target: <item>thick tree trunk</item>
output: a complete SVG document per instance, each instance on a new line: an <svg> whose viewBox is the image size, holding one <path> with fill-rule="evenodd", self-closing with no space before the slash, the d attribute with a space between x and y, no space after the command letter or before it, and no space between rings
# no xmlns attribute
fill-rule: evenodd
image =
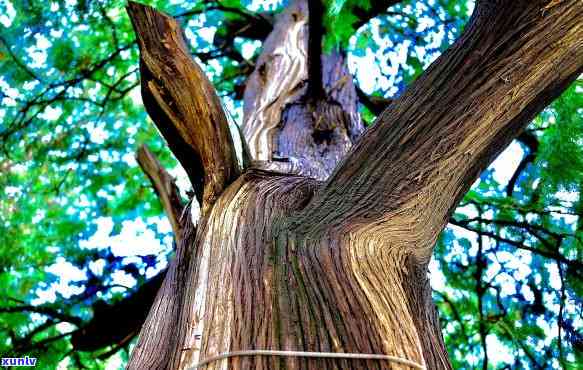
<svg viewBox="0 0 583 370"><path fill-rule="evenodd" d="M203 206L196 232L187 211L183 214L181 243L129 362L130 369L185 369L219 353L256 349L387 354L413 361L430 369L450 369L428 283L427 266L434 243L455 205L483 168L517 135L530 119L576 78L583 68L583 8L578 1L480 1L463 37L381 115L374 127L364 133L356 108L356 93L340 53L315 57L309 35L307 1L297 0L279 17L247 84L243 131L255 163L241 173L233 158L232 141L224 136L226 124L209 83L186 54L179 27L174 20L149 8L132 3L128 7L141 45L145 102L149 111L199 189ZM207 369L383 369L411 367L379 360L285 358L253 355L220 360L205 365ZM189 165L186 153L192 153L197 165ZM319 74L309 67L311 62L321 65ZM208 111L200 104L210 102ZM206 139L217 144L209 148Z"/></svg>

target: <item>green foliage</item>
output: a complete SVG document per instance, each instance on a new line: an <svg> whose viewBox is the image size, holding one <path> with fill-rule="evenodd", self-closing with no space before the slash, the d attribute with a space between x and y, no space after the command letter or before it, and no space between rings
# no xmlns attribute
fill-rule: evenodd
<svg viewBox="0 0 583 370"><path fill-rule="evenodd" d="M370 0L359 1L353 0L324 0L326 10L323 19L325 29L324 46L325 50L330 50L337 47L344 48L348 45L349 38L355 33L355 24L358 20L354 13L354 8L358 7L366 10L370 9L371 5Z"/></svg>
<svg viewBox="0 0 583 370"><path fill-rule="evenodd" d="M496 348L488 348L491 366L494 358L508 357L507 363L513 368L556 368L575 369L580 363L582 352L582 283L583 239L581 233L581 161L583 157L581 136L583 132L580 81L574 84L544 112L534 120L527 130L538 143L535 161L526 167L519 176L512 196L507 195L507 183L499 184L492 170L485 171L462 202L454 217L453 226L443 233L437 245L436 257L447 284L435 296L445 326L452 327L444 332L447 344L458 343L460 336L471 331L467 327L473 327L478 340L483 337L497 340ZM463 296L476 295L478 305L466 310L467 304ZM452 305L459 308L461 321L447 309ZM453 319L460 323L456 326L447 324ZM468 366L461 361L456 364L461 368ZM477 367L481 362L477 360L470 364ZM477 352L477 359L483 357L483 352ZM561 330L561 337L557 337L557 329Z"/></svg>
<svg viewBox="0 0 583 370"><path fill-rule="evenodd" d="M169 231L159 228L156 220L162 216L162 209L146 178L133 159L137 145L147 143L166 168L181 171L145 113L139 98L138 52L123 1L0 1L0 77L0 266L0 309L30 304L87 321L93 314L92 307L100 298L113 303L135 289L113 289L116 274L124 273L139 284L145 280L145 273L162 268L171 249ZM485 171L461 203L449 227L442 234L436 246L433 279L444 284L435 283L435 295L450 356L456 369L481 368L485 357L482 339L486 338L489 369L556 368L576 369L583 361L583 279L579 261L583 261L583 200L580 195L583 184L583 87L580 80L532 122L527 131L539 142L535 158L519 175L511 197L499 175L500 163ZM374 1L326 0L324 49L342 48L350 59L372 76L371 66L378 69L368 94L387 97L398 96L460 34L472 8L472 2L443 0L403 1L357 29L357 12L370 10ZM219 3L232 11L214 9L215 2L155 1L145 2L180 17L193 51L236 118L241 117L241 88L259 52L259 41L230 36L227 25L248 20L243 14L275 13L283 4L269 6L252 1L225 0ZM61 325L51 315L22 311L0 313L0 353L38 355L40 367L95 368L122 367L128 352L120 349L111 359L97 359L108 350L70 353L72 346L66 333L76 328L74 324ZM121 256L111 245L113 238L124 238L132 223L139 223L166 247L159 255ZM82 276L69 279L60 269L65 266ZM371 125L375 116L363 107L362 118ZM46 346L16 346L26 338L32 344L46 341ZM252 49L251 56L240 60L244 50Z"/></svg>
<svg viewBox="0 0 583 370"><path fill-rule="evenodd" d="M546 180L545 184L551 190L577 191L583 180L583 136L583 96L582 92L583 86L582 81L576 81L561 97L554 102L552 107L543 114L545 120L539 119L537 127L545 130L543 149L537 158L542 168L541 176ZM548 121L557 122L553 125L549 125Z"/></svg>

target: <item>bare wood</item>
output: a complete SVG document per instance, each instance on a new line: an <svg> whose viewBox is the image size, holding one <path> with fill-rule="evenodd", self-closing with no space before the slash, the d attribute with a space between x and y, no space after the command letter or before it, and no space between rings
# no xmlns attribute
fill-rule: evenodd
<svg viewBox="0 0 583 370"><path fill-rule="evenodd" d="M254 160L271 161L274 150L273 140L280 120L283 106L299 97L298 88L307 75L307 16L307 4L302 1L294 1L284 12L278 16L273 30L263 44L263 50L257 61L255 69L246 82L244 101L244 117L242 130L248 143L251 154ZM284 51L288 49L293 50L294 54L282 52L275 54L276 49Z"/></svg>
<svg viewBox="0 0 583 370"><path fill-rule="evenodd" d="M136 158L140 166L149 179L155 191L169 221L172 227L176 243L177 245L181 241L180 217L184 208L182 204L178 188L173 178L162 166L154 154L149 149L146 145L141 145L138 150Z"/></svg>
<svg viewBox="0 0 583 370"><path fill-rule="evenodd" d="M426 266L433 241L453 207L479 171L519 132L524 123L581 71L581 29L581 11L567 0L552 8L541 2L481 1L464 36L418 80L400 100L393 102L325 185L312 179L249 169L223 192L196 231L181 246L132 356L129 368L186 369L203 359L228 351L261 349L388 354L420 363L431 369L451 369L431 295ZM269 166L274 154L263 145L292 154L310 143L293 135L294 127L310 132L312 120L296 98L301 95L306 74L305 1L298 0L280 17L248 84L245 100L245 134L263 135L269 129L272 141L250 141L252 153L265 152ZM245 357L209 363L208 369L403 369L374 361ZM329 95L352 82L341 78L325 78L344 74L326 72L327 65L337 73L340 57L336 64L323 62L323 79ZM304 150L304 158L314 159L315 167L335 161L334 157L316 157ZM356 102L354 88L342 90L350 99L337 101ZM305 116L304 126L292 126ZM293 51L287 54L275 53L282 50Z"/></svg>
<svg viewBox="0 0 583 370"><path fill-rule="evenodd" d="M172 151L185 169L192 183L203 211L207 211L228 184L239 176L240 172L232 139L229 131L227 118L214 89L202 70L191 58L179 23L174 19L150 7L129 1L127 8L139 43L142 96L147 111L167 141Z"/></svg>
<svg viewBox="0 0 583 370"><path fill-rule="evenodd" d="M396 101L385 110L331 177L326 185L299 217L297 231L303 233L331 230L384 234L401 248L411 250L424 262L428 262L436 239L459 200L484 168L516 137L532 118L562 92L583 71L583 8L580 1L484 1L479 1L463 36L428 68L426 72Z"/></svg>
<svg viewBox="0 0 583 370"><path fill-rule="evenodd" d="M244 97L244 110L243 131L254 160L270 163L270 167L323 180L327 178L337 163L347 152L364 129L357 108L357 98L353 82L343 57L336 52L311 58L312 64L308 60L309 16L307 0L294 0L277 19L274 29L265 41L254 71L247 80ZM308 85L310 65L317 71L311 74L322 82L315 87L317 99L309 99ZM316 46L321 40L321 34L313 39ZM320 64L314 61L320 57Z"/></svg>

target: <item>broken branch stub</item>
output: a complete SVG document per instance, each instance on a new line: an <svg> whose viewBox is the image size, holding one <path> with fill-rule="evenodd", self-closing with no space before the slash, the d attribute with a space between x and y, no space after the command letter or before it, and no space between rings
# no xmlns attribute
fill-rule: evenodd
<svg viewBox="0 0 583 370"><path fill-rule="evenodd" d="M150 7L130 1L127 7L138 41L140 52L140 64L142 97L146 110L168 143L169 147L185 169L190 179L203 212L209 209L224 189L238 177L241 171L237 162L236 154L228 125L228 121L218 96L202 70L194 61L189 52L179 23L173 18Z"/></svg>

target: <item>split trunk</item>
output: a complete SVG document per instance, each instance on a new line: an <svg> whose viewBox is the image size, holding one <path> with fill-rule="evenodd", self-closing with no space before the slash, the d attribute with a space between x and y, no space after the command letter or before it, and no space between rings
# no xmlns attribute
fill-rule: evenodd
<svg viewBox="0 0 583 370"><path fill-rule="evenodd" d="M185 369L220 353L255 349L383 354L400 357L431 369L450 369L426 270L434 244L456 204L482 170L520 133L527 123L581 73L583 65L583 7L579 0L552 1L480 0L463 36L419 77L400 98L389 105L371 128L365 130L359 116L356 89L341 52L322 53L318 22L319 4L296 0L278 17L246 86L242 129L243 161L238 161L224 111L209 81L190 56L178 23L170 17L134 2L128 6L141 51L142 94L146 108L189 175L201 207L201 218L193 222L189 207L182 213L178 249L130 359L129 369ZM410 366L380 360L289 358L256 355L235 357L208 363L206 369L406 369Z"/></svg>

